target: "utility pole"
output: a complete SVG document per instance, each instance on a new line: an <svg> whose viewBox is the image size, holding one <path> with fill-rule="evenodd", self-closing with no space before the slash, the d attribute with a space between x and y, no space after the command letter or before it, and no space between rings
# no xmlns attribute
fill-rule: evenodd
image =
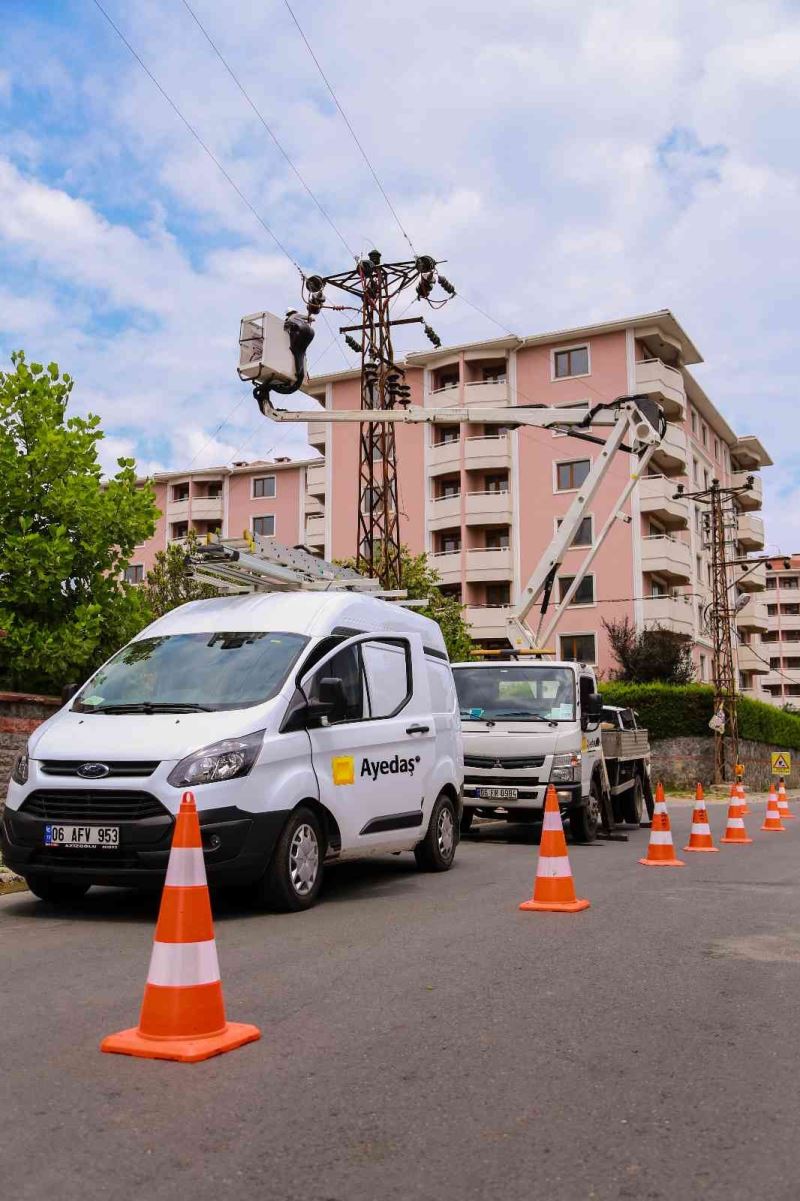
<svg viewBox="0 0 800 1201"><path fill-rule="evenodd" d="M456 293L454 287L438 272L436 259L422 255L411 261L384 263L380 251L372 250L349 271L327 276L311 276L304 278L304 295L310 319L325 308L341 311L352 309L358 316L357 323L339 327L350 349L361 356L361 408L367 410L389 410L410 404L411 396L404 369L394 361L392 327L420 323L434 347L442 343L422 317L392 319L390 306L415 284L417 300L424 301L438 309ZM356 566L361 573L378 578L385 589L401 588L401 569L397 462L394 423L371 422L360 423ZM351 304L328 305L324 294L327 286L345 293ZM430 299L437 283L445 295L438 299Z"/></svg>
<svg viewBox="0 0 800 1201"><path fill-rule="evenodd" d="M753 487L752 476L738 487L723 487L715 477L708 488L687 493L680 484L676 495L686 499L692 499L707 506L703 521L706 545L711 551L711 601L704 614L712 642L712 676L714 691L714 763L715 783L723 784L726 774L725 741L729 739L731 758L730 766L732 774L738 761L738 728L736 704L737 686L732 631L734 617L738 610L736 600L732 598L730 572L735 556L729 553L736 539L737 516L733 506L733 497Z"/></svg>

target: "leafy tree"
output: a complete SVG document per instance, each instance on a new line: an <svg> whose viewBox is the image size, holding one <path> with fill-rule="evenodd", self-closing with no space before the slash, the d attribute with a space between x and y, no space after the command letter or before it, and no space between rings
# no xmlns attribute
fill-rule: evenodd
<svg viewBox="0 0 800 1201"><path fill-rule="evenodd" d="M633 683L648 683L656 681L671 684L688 684L694 679L694 668L691 656L691 645L688 638L657 624L639 631L628 617L616 622L603 621L613 654L620 668L611 675L618 680Z"/></svg>
<svg viewBox="0 0 800 1201"><path fill-rule="evenodd" d="M455 662L473 659L473 644L468 627L463 617L463 607L457 598L441 593L441 577L430 565L425 554L414 555L404 545L401 549L401 566L402 586L410 599L425 600L425 606L413 610L437 622L440 626L450 659ZM355 569L357 565L354 558L342 562L343 566Z"/></svg>
<svg viewBox="0 0 800 1201"><path fill-rule="evenodd" d="M190 573L187 558L195 549L198 539L195 531L190 531L185 546L178 543L172 543L156 553L154 565L148 573L143 591L153 617L158 617L189 601L208 598L219 594L214 587L196 580Z"/></svg>
<svg viewBox="0 0 800 1201"><path fill-rule="evenodd" d="M122 578L134 547L152 534L157 514L152 489L137 485L133 459L119 458L117 475L103 483L97 448L103 436L98 416L66 416L73 380L54 365L28 364L22 351L12 354L13 371L0 373L0 627L6 632L0 643L0 680L7 688L57 691L65 682L83 680L94 668L142 627L148 618L144 596Z"/></svg>

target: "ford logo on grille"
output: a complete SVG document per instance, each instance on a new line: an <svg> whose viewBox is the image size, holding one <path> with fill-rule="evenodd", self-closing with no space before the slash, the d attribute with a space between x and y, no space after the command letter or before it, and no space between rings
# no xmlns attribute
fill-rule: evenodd
<svg viewBox="0 0 800 1201"><path fill-rule="evenodd" d="M103 778L109 775L111 770L109 766L105 764L96 762L90 762L80 765L77 769L77 773L80 777L93 780Z"/></svg>

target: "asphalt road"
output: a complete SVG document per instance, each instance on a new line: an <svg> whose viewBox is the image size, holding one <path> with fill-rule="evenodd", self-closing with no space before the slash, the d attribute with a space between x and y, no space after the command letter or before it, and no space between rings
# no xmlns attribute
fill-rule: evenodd
<svg viewBox="0 0 800 1201"><path fill-rule="evenodd" d="M792 1131L800 1099L797 998L800 987L800 819L783 834L756 833L764 809L759 804L747 822L756 842L712 855L687 855L686 869L647 870L638 865L648 831L634 831L630 842L570 848L578 890L593 906L577 915L520 914L516 904L530 895L536 852L530 829L501 827L462 843L454 870L443 876L418 875L408 855L330 870L322 903L307 915L251 915L229 898L216 900L217 934L229 1018L260 1024L262 1041L199 1065L180 1065L99 1054L100 1037L136 1021L146 972L156 907L129 894L94 889L80 910L60 914L22 893L0 899L0 1087L3 1121L0 1182L7 1198L264 1199L287 1201L419 1201L703 1198L793 1200L800 1194L800 1156ZM677 846L687 841L690 808L673 808ZM709 811L715 838L723 832L725 808Z"/></svg>

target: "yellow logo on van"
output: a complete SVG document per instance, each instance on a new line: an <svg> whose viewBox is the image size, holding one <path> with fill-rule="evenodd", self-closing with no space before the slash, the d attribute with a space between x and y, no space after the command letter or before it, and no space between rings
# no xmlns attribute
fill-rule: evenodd
<svg viewBox="0 0 800 1201"><path fill-rule="evenodd" d="M353 785L355 780L354 757L350 755L338 756L332 758L332 775L334 785Z"/></svg>

